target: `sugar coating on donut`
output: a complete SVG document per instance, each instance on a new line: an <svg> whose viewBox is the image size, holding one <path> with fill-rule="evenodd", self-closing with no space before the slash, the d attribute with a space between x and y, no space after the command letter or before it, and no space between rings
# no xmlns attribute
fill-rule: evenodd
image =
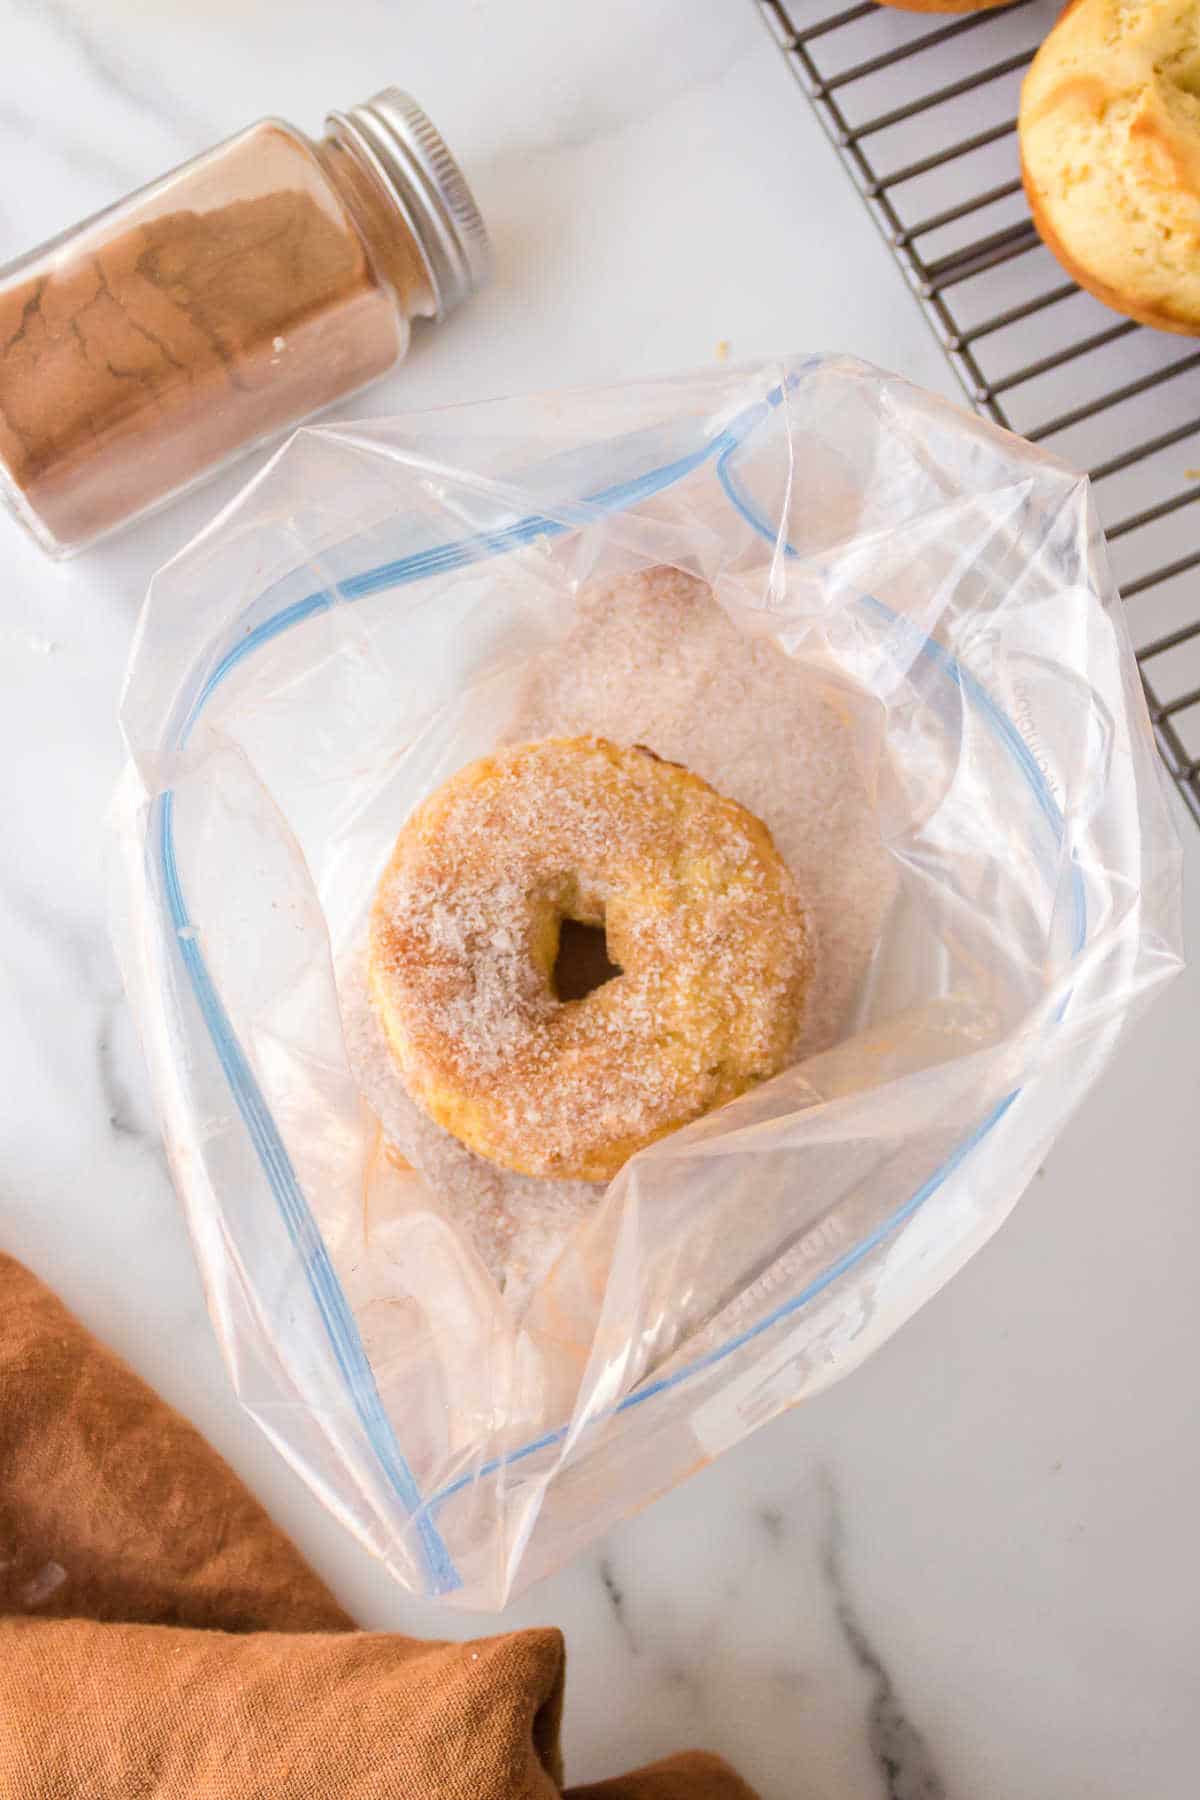
<svg viewBox="0 0 1200 1800"><path fill-rule="evenodd" d="M410 1091L436 1121L477 1152L508 1169L539 1176L605 1181L636 1151L781 1069L795 1039L813 966L811 935L795 884L761 820L686 769L664 762L649 749L582 737L550 738L501 750L458 772L414 813L402 832L379 889L372 917L369 960L372 999ZM562 921L569 918L605 928L609 956L622 972L580 1001L559 1001L552 976Z"/></svg>

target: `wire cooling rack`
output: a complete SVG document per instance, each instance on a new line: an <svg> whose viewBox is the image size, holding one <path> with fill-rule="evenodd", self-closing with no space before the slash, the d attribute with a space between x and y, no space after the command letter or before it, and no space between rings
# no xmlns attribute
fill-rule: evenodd
<svg viewBox="0 0 1200 1800"><path fill-rule="evenodd" d="M1200 346L1121 319L1078 288L1040 242L1023 197L1015 131L1020 79L1059 11L1057 0L1030 0L967 16L905 13L870 1L831 10L828 0L755 0L889 245L977 410L1090 472L1124 600L1159 746L1189 808L1200 824L1200 514L1190 510L1200 499Z"/></svg>

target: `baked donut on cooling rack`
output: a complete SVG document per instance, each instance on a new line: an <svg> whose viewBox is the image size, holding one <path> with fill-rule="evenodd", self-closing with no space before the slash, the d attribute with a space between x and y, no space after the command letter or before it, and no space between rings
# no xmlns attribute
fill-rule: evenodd
<svg viewBox="0 0 1200 1800"><path fill-rule="evenodd" d="M796 1037L814 957L810 928L792 878L763 823L694 774L640 746L624 749L597 737L559 737L505 749L461 769L417 808L403 829L377 891L370 928L369 977L372 1000L410 1093L438 1123L478 1153L513 1171L545 1177L606 1181L637 1151L780 1070ZM565 939L592 936L600 965L584 980L564 968Z"/></svg>
<svg viewBox="0 0 1200 1800"><path fill-rule="evenodd" d="M1177 333L1200 336L1200 0L1072 0L1043 43L1024 81L1018 121L1024 184L1036 226L1048 248L1079 285L1116 310L1144 324Z"/></svg>

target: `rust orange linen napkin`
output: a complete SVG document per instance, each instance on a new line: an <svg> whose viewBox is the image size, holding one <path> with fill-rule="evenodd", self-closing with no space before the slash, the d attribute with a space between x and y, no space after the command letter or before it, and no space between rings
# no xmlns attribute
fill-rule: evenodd
<svg viewBox="0 0 1200 1800"><path fill-rule="evenodd" d="M84 1329L40 1282L12 1258L0 1256L0 1798L8 1800L560 1800L564 1648L556 1630L529 1630L469 1643L427 1643L392 1634L361 1633L227 1466L202 1438ZM570 1791L566 1800L755 1800L751 1790L716 1757L692 1751L629 1775Z"/></svg>

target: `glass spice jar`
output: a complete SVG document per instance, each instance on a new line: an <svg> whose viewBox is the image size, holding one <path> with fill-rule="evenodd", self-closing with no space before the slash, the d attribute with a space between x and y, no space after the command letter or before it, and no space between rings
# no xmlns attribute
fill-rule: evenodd
<svg viewBox="0 0 1200 1800"><path fill-rule="evenodd" d="M481 284L489 268L486 230L462 176L433 125L409 97L389 88L366 103L327 117L325 136L313 141L281 120L264 120L0 271L0 493L50 554L70 554L192 486L245 451L385 374L405 355L414 317L442 318Z"/></svg>

